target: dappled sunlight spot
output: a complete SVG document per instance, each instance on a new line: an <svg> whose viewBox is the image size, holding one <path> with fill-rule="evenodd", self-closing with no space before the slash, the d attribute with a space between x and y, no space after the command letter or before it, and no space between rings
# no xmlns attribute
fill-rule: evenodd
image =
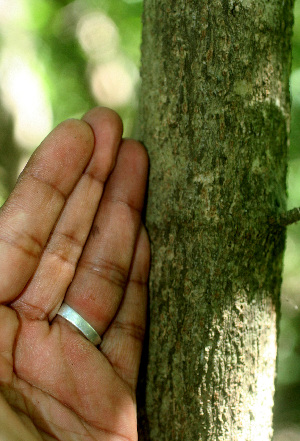
<svg viewBox="0 0 300 441"><path fill-rule="evenodd" d="M292 277L299 274L299 270L298 269L300 264L299 247L299 236L291 233L291 227L290 230L290 234L288 234L286 242L286 246L284 260L284 264L283 277L284 281L283 288L286 288L285 282L288 282L289 277ZM294 225L292 231L297 231Z"/></svg>
<svg viewBox="0 0 300 441"><path fill-rule="evenodd" d="M288 197L289 195L288 204L288 208L292 208L300 205L300 191L299 187L300 165L300 158L297 158L290 160L289 164L288 181ZM300 94L299 96L299 104L300 102Z"/></svg>
<svg viewBox="0 0 300 441"><path fill-rule="evenodd" d="M291 261L292 261L297 252L297 244L292 236L289 235L287 238L286 243L285 259ZM291 269L285 264L284 271L287 272ZM288 254L289 252L290 256Z"/></svg>
<svg viewBox="0 0 300 441"><path fill-rule="evenodd" d="M286 350L282 347L279 353L278 371L277 378L278 383L282 386L287 386L295 384L299 384L300 373L299 366L300 360L300 356L294 352L288 353L288 347Z"/></svg>
<svg viewBox="0 0 300 441"><path fill-rule="evenodd" d="M260 360L257 366L258 370L256 377L256 385L255 390L256 392L253 396L253 401L251 407L251 413L253 416L253 425L252 429L254 433L257 433L256 440L264 441L270 438L268 421L272 419L273 398L274 388L274 378L277 348L276 333L276 321L274 316L274 320L271 320L266 313L265 322L270 324L264 330L265 336L264 343L262 340L259 348L260 356Z"/></svg>
<svg viewBox="0 0 300 441"><path fill-rule="evenodd" d="M99 12L93 12L85 15L79 20L76 33L80 44L89 57L95 60L101 60L111 58L115 55L118 49L119 41L119 36L118 29L113 21L105 15Z"/></svg>
<svg viewBox="0 0 300 441"><path fill-rule="evenodd" d="M101 104L114 107L115 106L122 106L128 104L131 99L132 99L134 91L134 77L130 72L125 63L120 60L115 60L97 66L93 71L91 75L91 79L92 91L97 101Z"/></svg>
<svg viewBox="0 0 300 441"><path fill-rule="evenodd" d="M291 317L295 317L299 314L300 302L299 296L300 288L300 275L292 273L286 275L283 280L282 287L282 295L281 293L282 307L283 311ZM296 259L298 256L297 251L296 248L294 251Z"/></svg>
<svg viewBox="0 0 300 441"><path fill-rule="evenodd" d="M109 17L100 11L95 11L84 14L79 19L76 31L77 38L88 59L88 68L87 70L92 93L98 104L113 107L133 106L136 97L135 90L139 77L138 69L123 53L120 47L120 38L119 31L114 21Z"/></svg>
<svg viewBox="0 0 300 441"><path fill-rule="evenodd" d="M28 148L32 148L41 142L41 141L51 129L52 125L52 114L51 107L44 92L44 88L40 79L21 56L15 55L10 56L8 51L1 60L0 71L2 79L1 84L1 90L4 105L14 118L14 135L17 142L23 147Z"/></svg>
<svg viewBox="0 0 300 441"><path fill-rule="evenodd" d="M294 350L297 345L298 331L291 324L288 320L283 319L281 322L281 328L279 340L279 344L281 349L279 353L279 370L278 372L281 378L282 375L282 366L284 370L284 366L282 364L286 358L290 357L291 354ZM289 375L284 377L288 380L287 383L289 383L290 379Z"/></svg>
<svg viewBox="0 0 300 441"><path fill-rule="evenodd" d="M290 83L291 95L294 106L295 104L300 105L300 69L296 69L298 70L293 71L290 78Z"/></svg>
<svg viewBox="0 0 300 441"><path fill-rule="evenodd" d="M0 25L7 25L8 22L13 21L21 20L24 16L25 10L25 6L24 1L20 0L0 0Z"/></svg>

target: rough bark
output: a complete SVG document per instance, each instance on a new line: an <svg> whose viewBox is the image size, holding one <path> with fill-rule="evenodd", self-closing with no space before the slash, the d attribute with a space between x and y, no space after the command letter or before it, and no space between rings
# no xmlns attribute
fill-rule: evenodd
<svg viewBox="0 0 300 441"><path fill-rule="evenodd" d="M292 23L292 0L144 0L142 59L141 118L141 138L150 152L150 173L147 224L152 244L152 268L150 280L149 345L142 368L139 424L140 440L266 441L272 438L272 415L282 262L285 234L284 227L274 222L286 208L286 188L287 150L290 106L289 102L290 42Z"/></svg>

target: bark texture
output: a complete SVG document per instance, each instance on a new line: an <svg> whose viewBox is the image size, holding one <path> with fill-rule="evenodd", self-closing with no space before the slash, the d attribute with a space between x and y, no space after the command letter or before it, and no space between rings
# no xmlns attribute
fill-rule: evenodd
<svg viewBox="0 0 300 441"><path fill-rule="evenodd" d="M286 181L289 104L290 43L292 23L292 0L144 0L142 59L141 120L141 138L150 152L150 174L147 222L152 244L152 269L150 281L149 344L142 367L139 423L140 441L198 441L266 441L272 438L272 415L282 262L285 234L284 228L269 222L269 218L275 218L286 209Z"/></svg>

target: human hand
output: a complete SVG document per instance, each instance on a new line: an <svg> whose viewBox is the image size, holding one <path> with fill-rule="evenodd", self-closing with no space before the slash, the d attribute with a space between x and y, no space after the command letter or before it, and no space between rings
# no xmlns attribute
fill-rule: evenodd
<svg viewBox="0 0 300 441"><path fill-rule="evenodd" d="M122 441L137 441L137 429L135 393L145 325L149 263L149 241L141 220L148 166L147 154L140 143L130 140L121 141L122 125L118 116L108 109L98 108L87 113L82 121L70 120L59 125L43 142L31 158L11 195L0 211L0 440ZM96 347L65 319L57 314L62 302L67 303L89 323L103 339L100 348Z"/></svg>

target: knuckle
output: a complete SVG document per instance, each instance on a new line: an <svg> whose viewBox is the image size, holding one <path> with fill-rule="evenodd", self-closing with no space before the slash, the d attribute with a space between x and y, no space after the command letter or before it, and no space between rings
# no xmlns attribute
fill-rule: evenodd
<svg viewBox="0 0 300 441"><path fill-rule="evenodd" d="M116 263L105 259L99 259L95 262L91 262L86 260L81 262L81 265L88 271L98 277L106 280L112 284L123 289L124 289L127 283L128 273L127 269Z"/></svg>
<svg viewBox="0 0 300 441"><path fill-rule="evenodd" d="M125 334L133 339L139 341L137 342L142 342L144 338L145 332L145 328L142 326L132 322L123 322L116 320L113 325L114 328L120 330Z"/></svg>
<svg viewBox="0 0 300 441"><path fill-rule="evenodd" d="M14 248L20 250L24 254L29 257L36 259L40 257L43 249L43 245L35 236L28 232L24 231L16 231L14 230L9 232L8 228L5 234L0 235L0 241L1 241L10 245Z"/></svg>

